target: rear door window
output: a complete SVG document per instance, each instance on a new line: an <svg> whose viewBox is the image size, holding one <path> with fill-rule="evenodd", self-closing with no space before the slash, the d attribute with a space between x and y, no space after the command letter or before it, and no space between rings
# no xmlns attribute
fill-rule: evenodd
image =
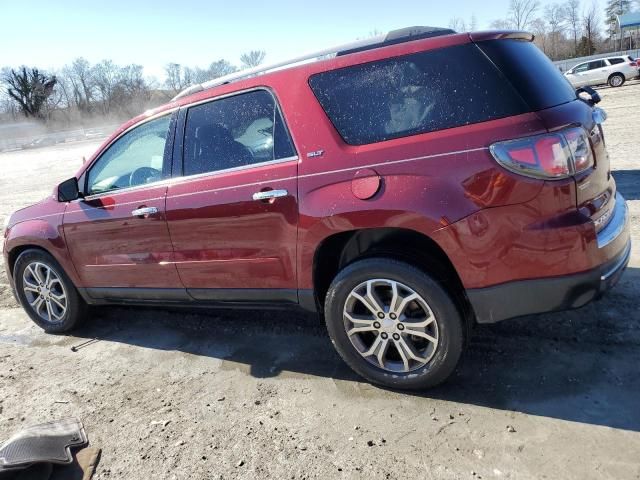
<svg viewBox="0 0 640 480"><path fill-rule="evenodd" d="M589 62L588 70L592 70L605 67L606 65L604 61L605 60L595 60L597 61L593 61Z"/></svg>
<svg viewBox="0 0 640 480"><path fill-rule="evenodd" d="M185 127L183 161L183 175L192 175L219 171L248 166L295 156L295 151L274 96L266 90L261 89L223 98L188 108Z"/></svg>
<svg viewBox="0 0 640 480"><path fill-rule="evenodd" d="M520 114L528 111L527 105L501 73L474 44L467 44L382 60L316 74L310 77L309 84L326 113L346 143L356 145L378 142L400 137L460 126Z"/></svg>

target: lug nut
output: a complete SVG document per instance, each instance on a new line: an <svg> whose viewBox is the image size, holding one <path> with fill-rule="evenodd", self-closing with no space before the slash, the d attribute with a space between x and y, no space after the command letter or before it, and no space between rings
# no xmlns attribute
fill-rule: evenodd
<svg viewBox="0 0 640 480"><path fill-rule="evenodd" d="M397 318L396 314L392 313L391 312L390 317L393 321L394 320Z"/></svg>
<svg viewBox="0 0 640 480"><path fill-rule="evenodd" d="M385 315L383 314L385 313L380 312L377 314L380 319L383 319Z"/></svg>
<svg viewBox="0 0 640 480"><path fill-rule="evenodd" d="M374 322L374 325L373 323L374 328L379 329L381 326L382 325L378 322Z"/></svg>
<svg viewBox="0 0 640 480"><path fill-rule="evenodd" d="M398 340L400 339L400 335L396 333L393 334L393 338L394 340Z"/></svg>
<svg viewBox="0 0 640 480"><path fill-rule="evenodd" d="M381 332L381 336L383 339L387 339L388 338L388 334L384 332L382 334Z"/></svg>
<svg viewBox="0 0 640 480"><path fill-rule="evenodd" d="M405 326L401 323L397 325L398 330L404 330Z"/></svg>

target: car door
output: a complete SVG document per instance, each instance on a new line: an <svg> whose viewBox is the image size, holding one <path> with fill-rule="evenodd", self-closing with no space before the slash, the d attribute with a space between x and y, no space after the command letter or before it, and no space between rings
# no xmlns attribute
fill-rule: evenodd
<svg viewBox="0 0 640 480"><path fill-rule="evenodd" d="M588 63L584 63L578 65L572 69L570 74L568 76L572 85L577 88L588 84Z"/></svg>
<svg viewBox="0 0 640 480"><path fill-rule="evenodd" d="M297 302L295 265L298 215L297 186L298 158L275 97L269 89L258 88L182 109L178 131L184 131L183 144L179 149L182 154L182 178L171 182L167 195L167 218L174 249L176 265L183 283L193 297L199 300L253 301L266 300Z"/></svg>
<svg viewBox="0 0 640 480"><path fill-rule="evenodd" d="M64 216L63 225L66 241L75 267L82 282L92 297L154 299L161 289L183 289L173 259L172 246L166 225L165 204L168 178L171 170L172 139L177 113L166 114L137 125L123 134L108 146L80 178L84 197L69 204Z"/></svg>
<svg viewBox="0 0 640 480"><path fill-rule="evenodd" d="M608 78L608 72L607 65L604 60L595 60L589 62L587 71L588 85L597 85L606 83Z"/></svg>

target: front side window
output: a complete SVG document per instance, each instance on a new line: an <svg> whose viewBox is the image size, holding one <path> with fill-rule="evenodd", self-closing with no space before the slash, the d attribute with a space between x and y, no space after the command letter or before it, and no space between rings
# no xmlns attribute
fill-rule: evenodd
<svg viewBox="0 0 640 480"><path fill-rule="evenodd" d="M107 149L90 169L87 182L87 194L91 195L129 187L137 186L163 179L165 145L167 140L171 116L167 115L160 118L149 121L131 130L119 138L112 144Z"/></svg>
<svg viewBox="0 0 640 480"><path fill-rule="evenodd" d="M575 67L573 70L573 73L578 73L583 72L588 70L589 64L587 63Z"/></svg>
<svg viewBox="0 0 640 480"><path fill-rule="evenodd" d="M462 45L398 57L316 74L310 77L309 83L319 102L346 143L356 145L378 142L404 136L428 132L520 114L528 110L522 99L507 80L475 45Z"/></svg>
<svg viewBox="0 0 640 480"><path fill-rule="evenodd" d="M282 117L273 95L265 90L256 90L216 100L189 108L187 114L184 139L183 174L188 176L242 167L295 156L295 151Z"/></svg>

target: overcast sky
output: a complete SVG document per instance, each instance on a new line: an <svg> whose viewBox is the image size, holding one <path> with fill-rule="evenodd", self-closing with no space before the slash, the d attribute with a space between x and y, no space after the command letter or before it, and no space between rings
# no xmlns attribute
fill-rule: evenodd
<svg viewBox="0 0 640 480"><path fill-rule="evenodd" d="M193 66L204 66L222 57L238 65L241 53L254 49L266 50L268 63L364 37L374 29L384 32L411 25L447 26L454 15L468 20L475 13L479 28L486 28L493 19L505 17L509 0L464 0L454 1L404 0L395 1L357 0L274 0L261 2L256 0L217 1L213 0L109 0L99 3L93 0L28 0L18 1L0 0L0 16L4 19L0 28L0 66L16 67L24 64L51 70L70 62L74 58L83 56L93 63L107 58L121 64L136 63L145 66L145 74L163 78L163 66L170 62ZM605 0L595 0L603 8Z"/></svg>

